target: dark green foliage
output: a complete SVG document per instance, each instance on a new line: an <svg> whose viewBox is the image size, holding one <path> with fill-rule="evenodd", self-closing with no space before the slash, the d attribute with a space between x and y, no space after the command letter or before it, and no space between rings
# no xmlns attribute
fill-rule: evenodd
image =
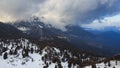
<svg viewBox="0 0 120 68"><path fill-rule="evenodd" d="M17 49L15 49L14 54L15 56L17 53Z"/></svg>
<svg viewBox="0 0 120 68"><path fill-rule="evenodd" d="M22 54L23 58L27 57L25 55L25 51L23 49Z"/></svg>
<svg viewBox="0 0 120 68"><path fill-rule="evenodd" d="M31 54L33 54L34 49L32 47L31 50Z"/></svg>
<svg viewBox="0 0 120 68"><path fill-rule="evenodd" d="M6 51L3 56L3 59L7 59L8 57L8 55Z"/></svg>
<svg viewBox="0 0 120 68"><path fill-rule="evenodd" d="M3 47L3 51L2 52L8 51L7 50L8 48L7 47Z"/></svg>
<svg viewBox="0 0 120 68"><path fill-rule="evenodd" d="M71 68L72 64L71 62L68 62L68 68Z"/></svg>
<svg viewBox="0 0 120 68"><path fill-rule="evenodd" d="M115 67L116 66L112 67L115 68Z"/></svg>
<svg viewBox="0 0 120 68"><path fill-rule="evenodd" d="M12 50L10 50L9 53L11 56L13 54Z"/></svg>
<svg viewBox="0 0 120 68"><path fill-rule="evenodd" d="M62 62L65 62L65 58L62 58Z"/></svg>
<svg viewBox="0 0 120 68"><path fill-rule="evenodd" d="M96 68L96 65L94 64L93 63L92 68Z"/></svg>
<svg viewBox="0 0 120 68"><path fill-rule="evenodd" d="M113 57L113 59L118 60L120 60L120 55L117 55Z"/></svg>
<svg viewBox="0 0 120 68"><path fill-rule="evenodd" d="M26 56L29 56L29 50L27 49L25 49Z"/></svg>
<svg viewBox="0 0 120 68"><path fill-rule="evenodd" d="M23 65L26 63L24 62L20 63Z"/></svg>
<svg viewBox="0 0 120 68"><path fill-rule="evenodd" d="M62 63L58 63L58 68L63 68L61 64Z"/></svg>
<svg viewBox="0 0 120 68"><path fill-rule="evenodd" d="M57 65L55 65L55 68L57 68Z"/></svg>
<svg viewBox="0 0 120 68"><path fill-rule="evenodd" d="M111 65L109 60L108 63L109 68Z"/></svg>
<svg viewBox="0 0 120 68"><path fill-rule="evenodd" d="M22 54L23 58L30 56L28 54L28 52L29 54L28 49L23 49Z"/></svg>
<svg viewBox="0 0 120 68"><path fill-rule="evenodd" d="M52 60L53 63L57 63L55 62L60 63L60 59L56 57L55 56Z"/></svg>
<svg viewBox="0 0 120 68"><path fill-rule="evenodd" d="M49 65L50 64L46 63L46 67L49 67Z"/></svg>
<svg viewBox="0 0 120 68"><path fill-rule="evenodd" d="M39 54L42 54L42 51L40 49Z"/></svg>
<svg viewBox="0 0 120 68"><path fill-rule="evenodd" d="M48 63L51 64L51 61Z"/></svg>
<svg viewBox="0 0 120 68"><path fill-rule="evenodd" d="M48 57L48 55L46 54L44 56L46 60Z"/></svg>
<svg viewBox="0 0 120 68"><path fill-rule="evenodd" d="M44 61L45 60L43 56L42 57L42 61Z"/></svg>

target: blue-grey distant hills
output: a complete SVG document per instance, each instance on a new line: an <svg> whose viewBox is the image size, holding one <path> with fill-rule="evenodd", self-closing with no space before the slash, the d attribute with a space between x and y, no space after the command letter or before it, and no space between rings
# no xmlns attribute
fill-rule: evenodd
<svg viewBox="0 0 120 68"><path fill-rule="evenodd" d="M100 41L102 41L102 43L103 43L110 46L118 48L120 48L120 41L119 43L120 39L120 33L115 31L105 31L107 32L103 32L99 34L96 35L102 38L104 39Z"/></svg>

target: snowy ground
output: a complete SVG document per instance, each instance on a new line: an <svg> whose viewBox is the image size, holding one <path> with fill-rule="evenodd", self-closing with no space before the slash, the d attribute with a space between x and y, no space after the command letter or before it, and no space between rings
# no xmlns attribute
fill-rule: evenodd
<svg viewBox="0 0 120 68"><path fill-rule="evenodd" d="M10 54L6 60L5 61L1 55L0 58L0 68L42 68L46 65L45 64L42 60L41 58L43 57L41 56L45 54L45 53L44 51L43 54L41 55L37 53L29 54L30 57L22 58L22 56L21 55L17 56L16 55L14 56L12 55L11 57ZM48 68L55 68L56 63L55 65L55 63L51 63ZM62 65L65 67L63 68L67 68L67 63L62 63Z"/></svg>
<svg viewBox="0 0 120 68"><path fill-rule="evenodd" d="M56 68L54 67L59 65L58 64L62 63L61 64L61 66L64 68L68 68L69 64L68 66L68 61L64 61L64 63L61 59L60 62L60 63L55 62L55 63L51 61L53 60L48 60L44 59L43 61L43 57L44 58L46 54L51 55L49 54L54 55L54 59L56 57L62 59L64 55L64 52L68 52L67 54L69 54L69 56L73 56L72 55L71 53L66 50L65 50L61 56L59 55L54 54L56 53L59 53L60 55L61 50L60 52L60 49L53 47L46 46L46 47L40 50L40 52L38 52L36 51L40 49L37 46L37 44L31 43L29 40L25 39L19 39L17 40L9 40L5 42L5 41L0 40L1 50L0 48L1 53L0 56L0 68L43 68L48 65L48 67L46 68ZM116 68L120 68L120 61L117 61L117 65L116 66L116 61L111 61L110 64L111 62L111 66L109 67L107 63L106 64L106 65L103 63L96 64L96 67L98 68L102 68L107 67L105 68L111 68L115 67ZM28 56L23 58L23 54L25 51L25 49L29 49L30 50L28 54L30 55ZM72 63L71 68L81 68L79 67L78 66L77 64L74 65L74 67ZM87 57L85 58L84 59L84 60L82 59L82 61L86 61L85 60L89 60L89 58ZM6 55L5 54L6 52L7 54L7 59L2 58ZM87 66L84 68L92 68L92 66ZM84 52L82 55L81 53L81 56L85 56ZM32 52L31 48L33 48L33 53L30 52ZM12 54L11 55L10 52L11 50L12 52ZM15 54L13 54L13 53L17 53ZM75 55L74 57L76 58ZM103 59L102 57L101 59ZM56 67L58 68L60 67ZM18 42L15 42L16 41Z"/></svg>
<svg viewBox="0 0 120 68"><path fill-rule="evenodd" d="M119 62L118 60L116 65L116 61L112 60L111 62L110 60L110 65L109 67L107 62L106 64L102 63L96 64L96 67L99 68L120 68L120 60ZM87 66L84 68L92 68L92 66Z"/></svg>
<svg viewBox="0 0 120 68"><path fill-rule="evenodd" d="M45 52L42 53L44 54L41 55L37 53L29 54L30 57L22 58L22 56L11 56L9 55L8 59L4 60L2 56L0 56L0 68L42 68L46 65L45 64L42 60L41 58L43 57L41 56L45 54ZM62 63L63 68L68 68L68 63L67 62L63 63L62 61L61 65ZM51 63L48 68L55 68L55 65L58 65L55 63ZM78 68L76 67L74 67L74 68ZM73 68L73 67L72 67L72 68Z"/></svg>
<svg viewBox="0 0 120 68"><path fill-rule="evenodd" d="M40 68L41 65L41 68L43 68L43 64L45 64L39 59L41 56L37 54L33 54L35 55L31 55L31 58L24 58L24 59L21 57L10 56L9 58L5 60L1 57L0 58L1 62L0 60L0 68ZM33 61L32 58L35 58Z"/></svg>
<svg viewBox="0 0 120 68"><path fill-rule="evenodd" d="M45 67L47 62L49 64L48 68L56 68L54 67L58 64L57 63L53 63L51 62L50 64L50 61L46 61L46 64L42 59L42 57L46 54L48 53L44 50L47 50L47 47L46 47L42 50L42 54L37 53L34 51L35 52L31 53L29 51L29 56L24 58L23 59L22 52L24 47L27 48L29 44L29 49L33 48L35 51L37 49L37 46L36 45L29 42L29 40L25 39L21 40L23 39L19 39L19 43L15 44L17 43L13 41L10 41L10 44L6 43L2 41L1 40L0 45L4 46L2 47L7 47L8 49L4 52L3 52L1 56L0 54L0 68L44 68L44 65ZM16 47L19 46L22 45L22 48L18 50L17 49L17 54L15 55L10 55L9 52L10 54L10 50L15 51ZM61 62L61 64L63 67L64 68L68 68L68 62ZM6 51L7 55L8 53L7 58L8 59L3 59L3 57ZM56 48L54 48L56 52L60 52L60 50ZM74 68L77 68L75 65Z"/></svg>

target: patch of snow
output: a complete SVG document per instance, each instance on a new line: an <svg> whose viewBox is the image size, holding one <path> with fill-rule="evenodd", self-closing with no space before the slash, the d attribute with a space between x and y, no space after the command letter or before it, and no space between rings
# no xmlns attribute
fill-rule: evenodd
<svg viewBox="0 0 120 68"><path fill-rule="evenodd" d="M40 28L43 28L43 26L39 25Z"/></svg>
<svg viewBox="0 0 120 68"><path fill-rule="evenodd" d="M31 29L24 27L23 27L18 27L18 29L22 31L27 31Z"/></svg>

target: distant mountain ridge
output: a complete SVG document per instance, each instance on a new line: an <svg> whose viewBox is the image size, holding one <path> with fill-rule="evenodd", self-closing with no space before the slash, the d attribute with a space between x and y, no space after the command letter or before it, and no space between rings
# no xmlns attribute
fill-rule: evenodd
<svg viewBox="0 0 120 68"><path fill-rule="evenodd" d="M5 38L12 37L12 38L15 37L24 37L30 39L34 39L40 41L54 41L55 43L55 40L58 41L62 40L63 41L66 43L70 43L67 45L71 44L72 46L73 47L84 50L92 51L97 53L100 54L113 55L120 52L118 46L117 47L113 47L114 43L113 41L113 44L111 44L112 42L110 39L110 43L108 39L101 36L95 35L89 32L78 26L66 26L67 30L68 31L62 31L51 26L52 25L47 25L42 22L41 22L37 20L32 20L34 21L20 21L13 24L5 24L1 23L0 26L1 26L0 29L1 27L0 33L1 31L1 37L7 37ZM4 24L4 28L2 27ZM117 42L120 40L116 41L115 42ZM116 46L117 43L115 44ZM8 27L9 25L9 29ZM107 36L109 36L108 34ZM116 34L115 36L117 36ZM8 37L7 36L8 34Z"/></svg>
<svg viewBox="0 0 120 68"><path fill-rule="evenodd" d="M29 22L27 21L16 22L15 24L12 25L19 29L20 28L29 29L27 30L22 30L24 34L25 33L35 39L42 40L40 41L45 40L53 40L57 38L58 39L60 39L68 42L74 46L72 47L80 48L80 49L93 51L99 53L106 54L114 54L117 52L111 52L111 49L114 49L111 47L105 45L107 44L102 44L101 41L101 39L95 35L89 32L78 26L66 26L67 31L63 31L59 29L57 29L51 26L52 25L47 25L40 21L38 20L40 19L36 19ZM109 50L109 53L108 52Z"/></svg>
<svg viewBox="0 0 120 68"><path fill-rule="evenodd" d="M5 38L13 38L20 37L24 35L22 31L19 30L13 26L8 24L3 24L5 23L0 22L0 37Z"/></svg>

